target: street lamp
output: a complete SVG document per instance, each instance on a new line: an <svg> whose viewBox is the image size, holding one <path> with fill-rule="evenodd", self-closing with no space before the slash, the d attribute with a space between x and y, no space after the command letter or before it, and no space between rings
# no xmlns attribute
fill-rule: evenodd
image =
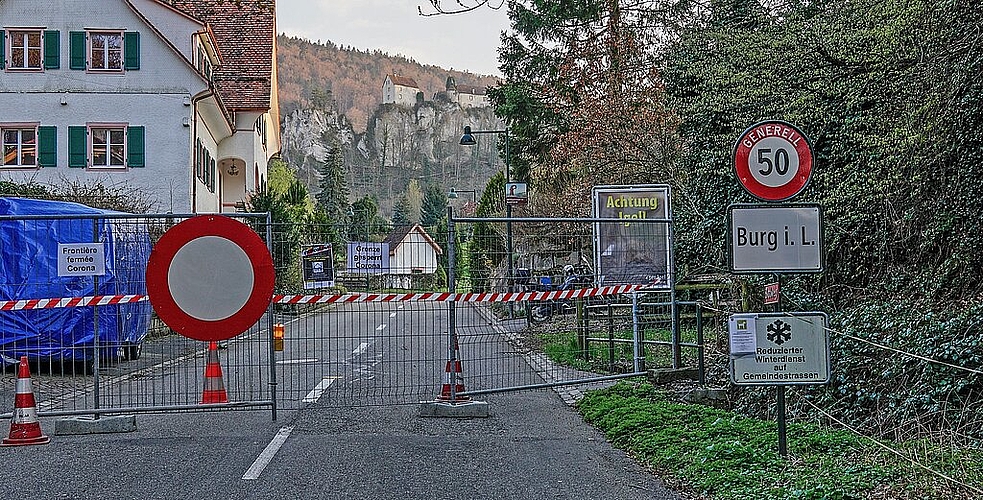
<svg viewBox="0 0 983 500"><path fill-rule="evenodd" d="M505 171L506 183L511 183L510 168L510 140L509 130L507 127L501 130L472 130L470 126L465 126L463 135L460 140L460 144L464 146L472 146L477 144L474 134L503 134L505 138ZM506 248L508 264L507 271L508 292L513 292L514 272L512 226L511 220L512 216L512 207L506 199Z"/></svg>
<svg viewBox="0 0 983 500"><path fill-rule="evenodd" d="M459 197L459 193L471 193L471 199L472 203L476 203L476 190L459 190L453 187L451 187L447 195L447 199L456 199Z"/></svg>

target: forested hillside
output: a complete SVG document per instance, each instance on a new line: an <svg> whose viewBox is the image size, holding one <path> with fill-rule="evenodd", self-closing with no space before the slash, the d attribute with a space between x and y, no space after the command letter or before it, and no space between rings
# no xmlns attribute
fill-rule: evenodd
<svg viewBox="0 0 983 500"><path fill-rule="evenodd" d="M415 80L428 99L432 99L435 92L444 90L447 77L452 75L458 84L487 87L497 85L495 77L476 75L430 65L424 65L400 55L390 55L378 50L360 50L353 47L339 46L329 41L312 42L305 39L280 35L277 40L279 72L278 78L281 115L286 116L297 109L310 107L311 99L315 92L330 93L335 101L338 111L349 119L357 133L366 130L368 120L382 101L382 85L387 74L396 74Z"/></svg>

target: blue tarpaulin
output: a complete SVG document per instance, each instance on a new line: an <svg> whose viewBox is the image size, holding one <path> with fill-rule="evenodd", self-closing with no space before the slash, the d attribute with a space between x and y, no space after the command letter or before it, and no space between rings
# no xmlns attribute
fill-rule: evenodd
<svg viewBox="0 0 983 500"><path fill-rule="evenodd" d="M98 209L75 203L0 197L0 301L81 297L97 295L146 295L145 272L152 246L145 220L112 218L116 212ZM92 360L96 321L95 306L66 308L10 311L0 311L0 356L6 362L13 362L25 355L30 358L69 361ZM113 356L123 347L140 344L146 336L152 310L148 301L97 307L100 350L103 356ZM98 276L58 276L58 252L59 244L104 243L105 274ZM22 219L17 216L52 216L41 219ZM81 218L77 216L98 216L93 218Z"/></svg>

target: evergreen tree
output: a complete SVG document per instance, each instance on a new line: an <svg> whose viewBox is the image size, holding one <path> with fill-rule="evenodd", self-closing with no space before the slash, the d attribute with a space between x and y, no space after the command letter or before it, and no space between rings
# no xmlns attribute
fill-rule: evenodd
<svg viewBox="0 0 983 500"><path fill-rule="evenodd" d="M337 250L343 245L345 234L343 228L347 221L349 206L347 202L348 192L345 175L343 155L337 147L333 147L328 152L324 161L319 162L317 169L319 174L318 185L319 190L315 197L315 209L311 219L312 224L311 231L317 242L330 242L336 249L335 256L341 255Z"/></svg>
<svg viewBox="0 0 983 500"><path fill-rule="evenodd" d="M446 218L447 196L437 184L431 184L427 186L423 201L421 212L421 225L429 229L437 227L439 222Z"/></svg>
<svg viewBox="0 0 983 500"><path fill-rule="evenodd" d="M319 177L318 184L319 190L315 198L318 210L323 212L331 223L342 224L347 216L349 192L345 174L344 156L339 147L332 147L328 152L324 161L320 162L318 166Z"/></svg>
<svg viewBox="0 0 983 500"><path fill-rule="evenodd" d="M352 203L350 208L349 227L348 233L350 241L380 241L383 239L387 224L378 213L378 202L371 195L366 195Z"/></svg>
<svg viewBox="0 0 983 500"><path fill-rule="evenodd" d="M271 247L276 273L276 289L284 293L288 293L299 288L299 268L297 264L300 246L305 238L301 228L306 215L303 210L307 203L306 192L294 187L297 181L291 169L283 161L275 160L270 163L269 177L278 181L268 183L264 189L252 195L249 201L249 211L257 213L269 212L273 226ZM254 229L261 237L266 238L266 222L253 221Z"/></svg>
<svg viewBox="0 0 983 500"><path fill-rule="evenodd" d="M412 224L409 215L410 208L407 196L404 194L399 196L394 204L392 220L392 224L397 227Z"/></svg>
<svg viewBox="0 0 983 500"><path fill-rule="evenodd" d="M504 235L504 230L498 231L495 224L487 222L477 222L473 226L466 256L462 255L457 256L460 261L467 257L471 284L471 291L479 292L491 290L491 269L502 264L507 255ZM476 217L490 217L500 213L504 209L502 196L497 195L505 190L505 176L500 172L489 180L478 203L476 211Z"/></svg>

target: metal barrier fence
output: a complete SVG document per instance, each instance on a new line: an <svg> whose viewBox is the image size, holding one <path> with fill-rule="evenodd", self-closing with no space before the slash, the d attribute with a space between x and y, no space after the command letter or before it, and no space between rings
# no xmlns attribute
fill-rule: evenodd
<svg viewBox="0 0 983 500"><path fill-rule="evenodd" d="M612 372L623 371L630 360L637 355L633 349L637 344L641 350L637 356L643 369L667 368L680 369L688 367L697 369L697 381L705 383L704 323L704 309L698 301L677 301L674 308L672 303L623 300L587 306L586 312L578 322L578 334L583 346L584 360L593 361Z"/></svg>
<svg viewBox="0 0 983 500"><path fill-rule="evenodd" d="M671 257L667 259L665 282L654 292L650 286L619 293L582 297L586 291L611 283L595 276L598 234L612 227L624 227L626 221L596 218L452 218L449 241L451 289L459 291L570 293L570 297L485 303L477 308L477 313L453 321L461 345L470 347L470 352L462 351L460 357L465 368L465 395L568 385L581 385L643 375L647 368L692 366L703 379L703 329L701 308L694 302L678 303L671 282ZM670 220L631 220L636 235L659 242L669 231Z"/></svg>
<svg viewBox="0 0 983 500"><path fill-rule="evenodd" d="M152 246L164 231L191 215L158 214L136 215L109 213L81 208L87 213L67 215L37 215L45 207L40 205L34 215L0 215L0 347L3 369L0 387L0 414L10 417L18 360L26 355L30 363L39 413L46 416L91 414L201 410L208 344L177 335L156 320L146 294L145 272ZM262 320L217 353L224 371L224 387L231 403L212 405L208 408L270 408L274 407L273 377L268 350L268 330ZM235 218L266 234L268 214L236 214Z"/></svg>
<svg viewBox="0 0 983 500"><path fill-rule="evenodd" d="M286 409L401 404L506 391L598 382L643 374L646 367L702 364L701 310L694 304L676 304L671 288L654 294L627 294L628 289L597 289L590 273L595 219L453 219L451 212L448 225L442 228L272 224L266 214L234 214L268 241L276 268L276 299L265 317L217 351L229 404L201 405L207 361L207 344L182 337L156 322L145 299L123 304L0 312L0 353L10 362L22 355L30 356L41 415L154 412L250 408ZM143 278L150 246L170 227L189 215L2 216L0 226L19 236L0 240L0 251L5 263L13 256L29 271L0 278L0 300L97 296L142 296L146 291ZM58 277L52 244L107 243L107 276ZM533 278L552 275L559 284L568 265L578 274L565 290L540 290ZM8 364L0 392L0 414L10 415L15 373ZM632 221L639 224L667 226L668 221ZM146 339L131 333L148 329Z"/></svg>
<svg viewBox="0 0 983 500"><path fill-rule="evenodd" d="M284 342L276 357L282 408L354 406L414 403L435 398L440 390L442 365L447 354L442 332L447 330L448 303L439 302L351 302L313 307L286 305L277 308L276 320L284 325Z"/></svg>
<svg viewBox="0 0 983 500"><path fill-rule="evenodd" d="M529 292L550 293L534 285L533 277L557 273L554 294L596 289L593 277L583 271L591 268L595 224L623 224L609 219L455 219L450 211L447 227L358 228L324 227L298 231L290 227L274 227L274 234L293 233L303 235L295 247L334 245L335 288L302 288L303 276L296 275L291 283L279 282L275 321L284 325L283 350L276 353L282 407L324 407L357 405L412 404L433 399L603 381L643 374L645 365L658 366L668 343L670 351L678 354L682 348L693 347L691 357L676 357L673 366L702 359L697 325L665 329L655 303L672 297L672 290L634 296L645 303L634 309L621 307L633 297L619 293L580 298L542 298ZM631 354L621 363L599 363L597 339L612 321L620 326L627 320L628 332L638 331L642 336L618 333L617 344L628 342ZM388 263L360 268L347 253L366 254L366 248L385 243ZM278 269L301 269L296 248L275 254ZM574 266L581 274L566 287L559 286L565 266ZM611 304L616 312L605 319L596 312L598 304ZM668 221L648 220L635 223L665 230ZM579 303L590 314L576 315ZM680 332L695 338L683 343ZM677 308L669 305L670 323ZM336 241L326 241L326 235L335 235Z"/></svg>

